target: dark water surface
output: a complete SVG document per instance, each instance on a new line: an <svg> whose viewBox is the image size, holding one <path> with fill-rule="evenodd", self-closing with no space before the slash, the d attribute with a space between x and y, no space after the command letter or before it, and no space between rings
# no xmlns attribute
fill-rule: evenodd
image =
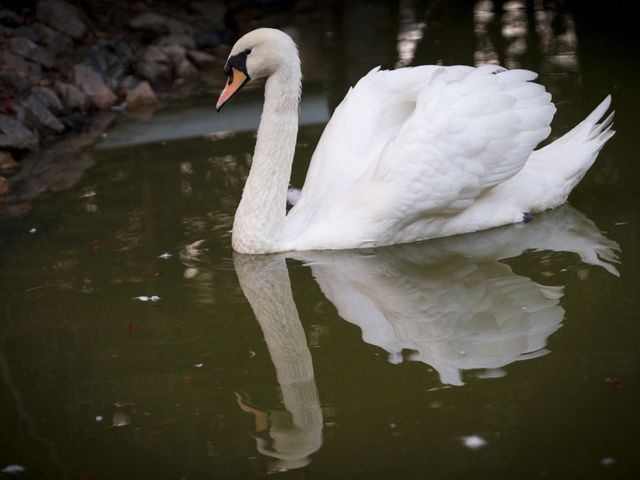
<svg viewBox="0 0 640 480"><path fill-rule="evenodd" d="M84 152L97 163L73 188L39 197L28 216L0 222L0 470L14 464L25 469L17 478L132 479L258 478L270 473L287 478L438 479L469 478L636 478L640 470L639 372L640 368L640 169L637 158L638 62L623 30L581 10L564 10L555 3L505 2L500 9L487 0L461 7L455 2L346 3L320 19L298 15L290 21L299 37L305 68L303 118L292 184L299 186L324 123L347 87L373 66L496 61L537 70L559 106L553 132L561 134L586 115L608 93L613 93L617 133L563 208L536 216L533 222L470 235L372 251L297 254L253 257L232 254L229 232L252 152L262 92L248 89L220 116L212 114L218 83L199 98L161 108L149 122L122 118L101 144ZM159 296L159 301L140 301L139 296Z"/></svg>

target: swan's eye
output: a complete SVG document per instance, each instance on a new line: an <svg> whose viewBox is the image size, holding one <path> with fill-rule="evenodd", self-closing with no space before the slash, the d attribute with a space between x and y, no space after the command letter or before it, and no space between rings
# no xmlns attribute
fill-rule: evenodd
<svg viewBox="0 0 640 480"><path fill-rule="evenodd" d="M252 52L252 48L248 48L244 50L244 54L247 55L248 55Z"/></svg>

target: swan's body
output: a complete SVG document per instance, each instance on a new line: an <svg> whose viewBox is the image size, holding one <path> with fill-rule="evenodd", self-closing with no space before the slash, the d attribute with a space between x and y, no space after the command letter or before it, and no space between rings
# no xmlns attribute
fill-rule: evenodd
<svg viewBox="0 0 640 480"><path fill-rule="evenodd" d="M374 69L350 90L328 123L313 156L303 189L294 207L286 214L287 190L296 142L301 75L297 49L289 36L275 29L259 29L245 35L234 45L226 70L233 75L218 104L218 109L250 78L266 76L265 101L252 166L234 221L232 243L235 250L244 253L266 253L283 251L361 248L403 243L481 230L522 221L524 213L541 211L561 205L592 164L604 143L613 135L610 117L598 123L610 105L609 96L583 122L561 138L537 151L533 149L548 136L555 108L543 86L531 82L537 74L523 70L508 71L494 65L478 67L421 66L390 71Z"/></svg>

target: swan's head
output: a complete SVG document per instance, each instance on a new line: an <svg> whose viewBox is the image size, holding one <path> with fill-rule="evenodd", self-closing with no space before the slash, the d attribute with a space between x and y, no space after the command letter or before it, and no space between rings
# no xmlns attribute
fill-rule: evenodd
<svg viewBox="0 0 640 480"><path fill-rule="evenodd" d="M236 42L232 49L223 71L229 77L216 105L217 112L249 81L263 77L267 77L284 68L296 65L299 70L299 59L296 46L290 36L280 30L269 28L260 28L247 33Z"/></svg>

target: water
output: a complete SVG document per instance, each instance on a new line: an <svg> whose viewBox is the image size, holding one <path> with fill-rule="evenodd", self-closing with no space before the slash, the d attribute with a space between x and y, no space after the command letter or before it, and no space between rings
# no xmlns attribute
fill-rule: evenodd
<svg viewBox="0 0 640 480"><path fill-rule="evenodd" d="M160 109L150 123L121 119L100 145L81 151L96 165L71 187L31 200L31 214L0 222L0 468L21 465L23 478L256 478L270 473L287 478L635 478L638 472L639 275L639 170L635 156L638 99L632 79L639 65L613 27L599 35L584 12L560 12L563 27L557 32L543 27L555 5L537 12L540 48L507 47L522 38L522 10L506 3L502 45L496 54L485 38L488 2L476 2L475 10L445 3L444 12L409 3L375 5L351 2L315 23L300 15L292 23L306 34L300 48L307 65L302 125L292 183L299 186L326 116L351 83L375 64L466 63L493 57L542 71L541 80L554 94L559 110L553 126L559 134L581 119L611 90L614 95L618 132L564 207L535 217L533 222L460 237L372 251L249 257L231 253L229 232L253 145L261 91L248 89L228 110L236 109L233 132L224 132L224 114L211 119L218 78L203 96ZM140 301L139 296L159 296L159 301ZM203 136L202 124L209 122L211 134ZM460 16L449 30L444 20ZM371 29L349 29L362 21Z"/></svg>

